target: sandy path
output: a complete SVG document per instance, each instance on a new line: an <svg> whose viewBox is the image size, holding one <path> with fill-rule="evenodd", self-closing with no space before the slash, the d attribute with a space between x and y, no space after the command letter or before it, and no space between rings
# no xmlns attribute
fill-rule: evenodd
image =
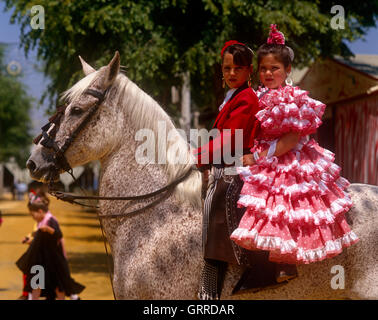
<svg viewBox="0 0 378 320"><path fill-rule="evenodd" d="M84 291L79 296L84 300L113 300L113 296L109 277L107 260L99 222L94 212L84 211L81 207L56 200L51 197L50 211L58 218L63 234L71 271L71 276L77 281L86 286ZM3 223L0 229L0 300L15 300L21 295L22 287L22 275L15 263L20 256L25 252L27 245L20 243L25 235L31 232L34 222L28 212L26 205L26 196L24 201L11 201L11 196L7 194L0 199L0 209L3 214Z"/></svg>

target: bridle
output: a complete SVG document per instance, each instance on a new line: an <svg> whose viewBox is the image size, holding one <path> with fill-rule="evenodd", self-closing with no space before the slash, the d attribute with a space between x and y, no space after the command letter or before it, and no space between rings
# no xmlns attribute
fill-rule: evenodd
<svg viewBox="0 0 378 320"><path fill-rule="evenodd" d="M48 123L41 128L42 132L38 137L33 140L35 144L39 143L47 149L52 150L53 154L52 160L54 166L53 170L59 173L61 169L67 172L71 175L75 182L77 181L73 174L73 170L65 157L65 153L69 147L81 131L87 124L103 102L108 89L103 92L91 89L86 89L83 93L91 95L98 99L82 121L73 132L65 141L60 148L54 139L62 117L66 109L67 104L57 108L56 114L50 118ZM130 212L120 214L104 215L99 215L100 218L115 218L133 215L153 206L169 196L177 185L186 179L190 175L193 170L197 170L196 166L191 166L182 176L161 188L153 192L135 196L110 197L100 196L81 196L59 191L53 189L53 179L51 178L48 184L48 192L60 200L84 206L99 208L96 206L91 206L76 201L77 199L106 200L138 200L149 199L160 195L162 196L146 206Z"/></svg>
<svg viewBox="0 0 378 320"><path fill-rule="evenodd" d="M70 136L65 141L60 148L55 140L56 133L66 109L67 104L57 108L56 114L49 118L49 122L41 128L43 132L32 141L36 144L40 144L53 152L53 156L52 160L54 165L53 169L58 175L61 169L69 173L76 183L77 181L73 174L73 170L65 157L65 153L80 132L87 124L103 102L108 89L103 92L91 89L86 89L83 94L88 94L98 99L94 105L89 111L83 120ZM102 218L114 218L129 217L154 206L170 196L176 186L187 178L191 174L193 170L197 170L196 166L192 166L183 175L165 186L153 192L136 196L111 197L91 196L80 196L55 190L53 188L53 174L48 184L48 192L60 200L84 206L98 208L98 206L91 206L75 201L79 199L106 200L139 200L157 198L148 204L138 209L124 213L118 214L105 215L97 213L100 223L106 254L109 258L102 222ZM116 298L112 278L112 274L110 264L108 258L108 265L110 280L115 300ZM78 184L82 191L85 192Z"/></svg>
<svg viewBox="0 0 378 320"><path fill-rule="evenodd" d="M61 147L58 146L55 140L55 136L62 117L66 109L67 105L62 106L57 108L56 114L50 118L48 123L41 128L42 132L33 142L36 144L41 143L42 146L53 151L53 157L54 169L58 172L62 169L67 172L72 173L72 169L69 164L64 154L69 147L80 132L86 125L92 117L102 103L105 97L107 90L103 92L91 89L86 89L83 93L91 95L97 98L98 100L90 110L77 128L72 132L71 136L67 138ZM48 132L54 124L54 126L49 134Z"/></svg>

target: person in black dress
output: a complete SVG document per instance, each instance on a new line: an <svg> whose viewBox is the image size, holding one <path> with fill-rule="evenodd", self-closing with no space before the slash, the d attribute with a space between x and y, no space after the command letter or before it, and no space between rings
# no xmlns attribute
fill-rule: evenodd
<svg viewBox="0 0 378 320"><path fill-rule="evenodd" d="M56 298L62 300L67 296L79 293L83 291L85 287L71 278L68 262L66 258L62 240L63 236L57 220L51 213L48 208L49 201L42 191L36 194L32 192L29 196L28 208L32 216L37 222L37 230L31 243L28 249L20 258L16 263L18 267L26 276L26 285L25 290L32 293L32 299L39 299L40 296L44 296L48 299L52 299ZM44 275L44 281L40 284L35 278L33 282L33 277L41 276L33 268L33 266L39 266L43 267Z"/></svg>

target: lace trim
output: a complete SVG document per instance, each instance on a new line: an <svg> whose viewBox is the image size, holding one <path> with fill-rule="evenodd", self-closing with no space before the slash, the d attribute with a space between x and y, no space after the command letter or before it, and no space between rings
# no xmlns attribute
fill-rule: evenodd
<svg viewBox="0 0 378 320"><path fill-rule="evenodd" d="M330 207L325 210L319 210L315 211L313 208L296 210L292 209L287 209L287 207L281 204L279 204L272 209L266 207L266 199L256 197L249 195L241 195L237 204L240 207L245 207L259 218L264 218L274 222L281 220L288 224L310 223L316 225L320 225L324 223L329 224L334 223L336 218L341 214L347 212L352 207L353 203L348 194L344 192L344 198L339 198L331 202Z"/></svg>
<svg viewBox="0 0 378 320"><path fill-rule="evenodd" d="M291 258L286 257L286 259L304 263L310 263L323 260L328 257L332 257L342 252L343 247L348 247L357 242L359 239L356 234L352 231L337 239L327 241L324 246L314 249L306 249L298 246L294 240L284 240L280 237L268 236L263 236L259 235L256 229L249 230L241 228L237 228L231 235L231 239L240 246L247 249L257 249L273 251L275 256L291 256Z"/></svg>

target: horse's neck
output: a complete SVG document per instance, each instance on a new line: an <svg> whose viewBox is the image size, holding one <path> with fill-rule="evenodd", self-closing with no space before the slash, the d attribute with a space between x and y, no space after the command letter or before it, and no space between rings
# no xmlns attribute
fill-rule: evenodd
<svg viewBox="0 0 378 320"><path fill-rule="evenodd" d="M146 166L137 162L135 158L135 153L137 146L136 142L133 138L132 133L126 133L120 142L120 146L105 158L101 160L100 193L105 195L109 195L117 193L117 195L129 195L146 193L151 187L155 189L166 182L166 178L161 168L157 165L152 165Z"/></svg>
<svg viewBox="0 0 378 320"><path fill-rule="evenodd" d="M100 194L109 196L132 195L144 194L155 190L167 184L167 180L171 180L174 177L183 175L187 165L176 167L172 170L172 166L168 167L166 165L154 164L145 165L140 163L136 160L137 148L141 147L140 142L136 140L136 133L140 133L141 127L159 139L149 139L148 144L142 144L150 150L153 150L153 154L157 153L154 160L159 163L162 161L172 161L172 150L177 150L171 146L177 147L176 143L181 140L176 139L167 143L167 138L174 129L173 125L169 118L150 97L139 94L137 101L141 100L139 104L129 106L126 101L116 105L118 126L115 132L115 144L103 159L101 159L102 172L100 178ZM192 201L193 196L184 193L183 197ZM197 185L190 179L184 183L191 185ZM186 149L182 142L179 146L181 150ZM175 195L177 195L180 188L177 188ZM175 200L182 201L175 196ZM163 159L159 159L161 154Z"/></svg>

